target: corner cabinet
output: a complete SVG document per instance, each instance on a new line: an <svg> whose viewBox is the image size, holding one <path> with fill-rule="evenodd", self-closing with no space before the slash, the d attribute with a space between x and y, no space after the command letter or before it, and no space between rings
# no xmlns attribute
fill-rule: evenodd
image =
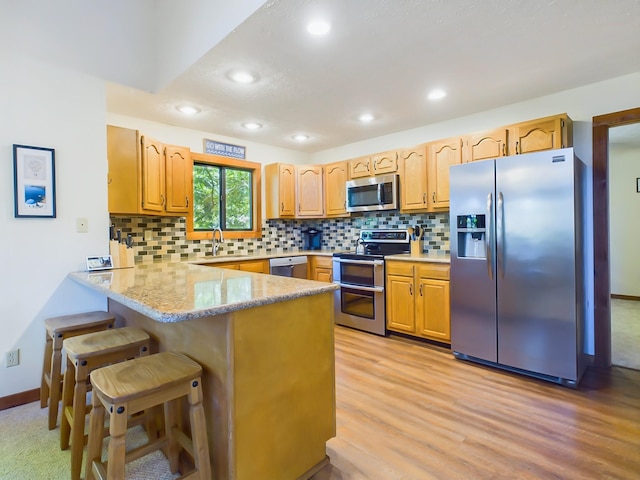
<svg viewBox="0 0 640 480"><path fill-rule="evenodd" d="M295 218L295 167L292 165L277 163L265 165L265 175L266 219L291 218Z"/></svg>
<svg viewBox="0 0 640 480"><path fill-rule="evenodd" d="M450 320L449 265L436 263L395 261L386 261L386 292L387 314L387 329L444 343L450 343Z"/></svg>
<svg viewBox="0 0 640 480"><path fill-rule="evenodd" d="M325 207L326 217L348 216L349 214L346 209L346 183L348 179L348 162L339 162L330 164L324 166Z"/></svg>
<svg viewBox="0 0 640 480"><path fill-rule="evenodd" d="M297 201L296 208L296 217L300 218L307 217L317 218L324 216L324 172L323 167L312 165L296 165L295 170L296 175L295 182L295 188Z"/></svg>
<svg viewBox="0 0 640 480"><path fill-rule="evenodd" d="M427 148L428 182L429 199L431 202L430 209L434 210L449 209L450 188L449 175L449 167L455 165L462 163L462 155L463 139L459 137L429 143Z"/></svg>
<svg viewBox="0 0 640 480"><path fill-rule="evenodd" d="M138 131L114 126L107 126L108 188L108 209L111 214L183 216L188 214L191 195L192 171L190 148L168 145L141 135Z"/></svg>
<svg viewBox="0 0 640 480"><path fill-rule="evenodd" d="M426 210L428 206L427 166L426 153L426 145L421 145L416 147L402 150L399 155L400 187L400 209L403 211Z"/></svg>

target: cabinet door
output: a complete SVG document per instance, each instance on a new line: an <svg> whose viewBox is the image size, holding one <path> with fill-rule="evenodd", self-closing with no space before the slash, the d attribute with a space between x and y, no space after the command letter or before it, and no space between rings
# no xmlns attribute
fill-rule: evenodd
<svg viewBox="0 0 640 480"><path fill-rule="evenodd" d="M295 168L291 165L279 164L279 198L280 208L279 210L280 216L295 216Z"/></svg>
<svg viewBox="0 0 640 480"><path fill-rule="evenodd" d="M110 213L121 214L138 214L141 207L141 201L139 197L140 187L138 177L140 140L139 131L108 125L107 130L108 185L108 209Z"/></svg>
<svg viewBox="0 0 640 480"><path fill-rule="evenodd" d="M316 269L315 276L314 280L326 282L330 283L331 281L332 283L332 268L318 267Z"/></svg>
<svg viewBox="0 0 640 480"><path fill-rule="evenodd" d="M430 208L435 209L449 208L449 167L458 164L462 162L462 138L455 138L446 140L435 142L429 144L429 154L427 159L428 167L428 183L431 203Z"/></svg>
<svg viewBox="0 0 640 480"><path fill-rule="evenodd" d="M165 188L164 149L162 143L147 137L143 136L141 141L142 145L142 159L141 166L142 188L142 206L143 210L155 212L164 212L165 196L164 198Z"/></svg>
<svg viewBox="0 0 640 480"><path fill-rule="evenodd" d="M386 285L387 317L387 329L408 333L416 333L415 319L414 292L414 282L413 277L393 275L388 275Z"/></svg>
<svg viewBox="0 0 640 480"><path fill-rule="evenodd" d="M515 153L520 154L566 147L572 145L572 124L569 118L565 115L558 115L528 122L518 124L513 127L515 144L514 145Z"/></svg>
<svg viewBox="0 0 640 480"><path fill-rule="evenodd" d="M361 157L363 158L354 159L349 161L349 178L352 179L358 178L365 177L372 175L371 161L371 157Z"/></svg>
<svg viewBox="0 0 640 480"><path fill-rule="evenodd" d="M397 172L398 168L398 153L395 151L391 151L371 156L371 162L373 173L373 175L378 175Z"/></svg>
<svg viewBox="0 0 640 480"><path fill-rule="evenodd" d="M425 144L415 148L402 150L400 154L400 190L401 210L405 211L410 210L425 210L428 206L427 181L427 165Z"/></svg>
<svg viewBox="0 0 640 480"><path fill-rule="evenodd" d="M417 333L422 336L430 339L448 343L450 342L449 288L449 281L422 278L418 278L418 292L416 304Z"/></svg>
<svg viewBox="0 0 640 480"><path fill-rule="evenodd" d="M300 217L322 217L324 214L324 200L323 177L324 177L323 168L319 166L296 166L296 188L298 201L296 215Z"/></svg>
<svg viewBox="0 0 640 480"><path fill-rule="evenodd" d="M192 167L189 148L166 145L165 150L166 202L165 211L175 213L187 213L189 210L189 198L191 197Z"/></svg>
<svg viewBox="0 0 640 480"><path fill-rule="evenodd" d="M346 206L346 182L348 178L348 166L347 162L340 162L331 164L325 166L325 194L326 216L336 216L347 215Z"/></svg>
<svg viewBox="0 0 640 480"><path fill-rule="evenodd" d="M465 141L465 151L463 152L464 162L469 162L488 159L492 159L507 155L507 128L487 132L469 135Z"/></svg>

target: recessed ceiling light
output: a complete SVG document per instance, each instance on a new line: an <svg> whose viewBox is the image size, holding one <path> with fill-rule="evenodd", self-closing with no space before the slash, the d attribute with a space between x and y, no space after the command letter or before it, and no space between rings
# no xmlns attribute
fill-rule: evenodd
<svg viewBox="0 0 640 480"><path fill-rule="evenodd" d="M373 119L374 121L374 116L371 114L366 113L359 116L359 120L363 123L367 123L372 121Z"/></svg>
<svg viewBox="0 0 640 480"><path fill-rule="evenodd" d="M299 135L294 135L292 138L297 141L302 142L303 142L309 139L310 137L307 135L301 134L297 134Z"/></svg>
<svg viewBox="0 0 640 480"><path fill-rule="evenodd" d="M307 25L307 30L310 34L318 36L326 35L331 29L331 25L327 22L320 20L316 20L318 21L313 21Z"/></svg>
<svg viewBox="0 0 640 480"><path fill-rule="evenodd" d="M251 73L246 71L237 70L230 73L229 78L238 83L247 84L252 83L256 81L257 77Z"/></svg>
<svg viewBox="0 0 640 480"><path fill-rule="evenodd" d="M180 105L182 106L177 106L176 109L180 112L187 115L193 115L198 113L202 110L194 106L188 105Z"/></svg>
<svg viewBox="0 0 640 480"><path fill-rule="evenodd" d="M444 90L440 89L435 89L431 91L430 91L428 95L428 99L431 100L439 100L445 97L446 96L446 92Z"/></svg>
<svg viewBox="0 0 640 480"><path fill-rule="evenodd" d="M242 126L247 129L252 130L254 130L262 128L262 124L255 122L244 122L246 123L242 123Z"/></svg>

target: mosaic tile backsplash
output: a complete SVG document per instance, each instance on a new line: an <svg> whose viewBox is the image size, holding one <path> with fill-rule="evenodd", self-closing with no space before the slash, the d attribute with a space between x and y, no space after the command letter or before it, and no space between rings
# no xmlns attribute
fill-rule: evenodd
<svg viewBox="0 0 640 480"><path fill-rule="evenodd" d="M322 231L322 248L330 250L346 250L355 249L358 233L363 228L404 228L415 225L421 225L424 231L423 238L423 251L449 253L450 246L449 235L449 213L415 214L405 214L397 213L373 213L355 214L349 218L305 220L264 220L262 226L262 237L251 239L226 239L219 251L220 256L281 253L294 252L303 249L303 241L301 231L314 226ZM111 217L111 222L122 231L122 237L132 234L134 241L135 263L165 260L177 261L211 256L211 240L186 240L186 221L184 217Z"/></svg>

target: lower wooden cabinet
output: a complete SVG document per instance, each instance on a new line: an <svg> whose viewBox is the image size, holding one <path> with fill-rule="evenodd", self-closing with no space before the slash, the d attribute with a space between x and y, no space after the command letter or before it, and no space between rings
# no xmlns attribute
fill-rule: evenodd
<svg viewBox="0 0 640 480"><path fill-rule="evenodd" d="M263 260L250 260L242 261L220 262L215 262L204 264L202 265L219 268L223 268L244 271L259 273L269 274L270 272L269 261L265 259Z"/></svg>
<svg viewBox="0 0 640 480"><path fill-rule="evenodd" d="M397 261L386 261L386 293L387 315L387 329L450 344L450 331L449 274L450 268L449 264Z"/></svg>
<svg viewBox="0 0 640 480"><path fill-rule="evenodd" d="M325 256L311 255L308 256L309 266L309 279L319 281L332 282L332 256Z"/></svg>

